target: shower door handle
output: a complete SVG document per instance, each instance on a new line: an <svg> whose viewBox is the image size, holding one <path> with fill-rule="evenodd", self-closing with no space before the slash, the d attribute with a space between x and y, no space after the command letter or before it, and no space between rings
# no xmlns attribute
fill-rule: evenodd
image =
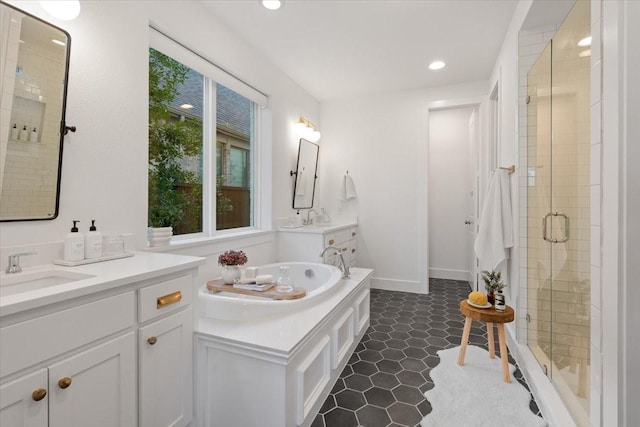
<svg viewBox="0 0 640 427"><path fill-rule="evenodd" d="M549 242L554 243L563 243L569 241L569 217L565 214L561 212L548 212L543 218L543 222L542 226L543 230L543 239ZM564 236L560 239L552 239L547 236L547 219L551 216L560 217L564 218L564 225L565 223L564 232Z"/></svg>

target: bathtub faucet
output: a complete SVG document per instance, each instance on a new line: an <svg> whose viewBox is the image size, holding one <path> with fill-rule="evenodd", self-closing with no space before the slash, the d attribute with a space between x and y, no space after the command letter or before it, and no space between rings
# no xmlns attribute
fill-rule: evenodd
<svg viewBox="0 0 640 427"><path fill-rule="evenodd" d="M343 278L347 279L350 278L350 272L349 268L345 262L343 255L340 249L334 246L326 246L322 251L319 256L323 258L327 250L331 249L335 250L335 254L339 256L340 264L339 268L340 267L343 273Z"/></svg>

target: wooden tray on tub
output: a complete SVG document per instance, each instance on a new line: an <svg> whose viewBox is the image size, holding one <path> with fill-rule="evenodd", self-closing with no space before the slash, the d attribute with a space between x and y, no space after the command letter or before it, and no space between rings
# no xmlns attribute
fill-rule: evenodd
<svg viewBox="0 0 640 427"><path fill-rule="evenodd" d="M275 284L263 291L258 291L236 288L232 285L226 285L221 279L218 279L207 282L206 286L208 290L215 293L224 292L240 294L266 298L269 298L275 300L289 300L300 299L306 295L306 290L302 288L294 288L293 292L285 293L279 292L275 290Z"/></svg>

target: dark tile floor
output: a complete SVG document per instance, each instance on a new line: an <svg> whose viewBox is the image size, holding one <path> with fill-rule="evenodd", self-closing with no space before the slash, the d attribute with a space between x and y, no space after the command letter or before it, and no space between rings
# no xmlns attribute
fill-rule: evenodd
<svg viewBox="0 0 640 427"><path fill-rule="evenodd" d="M458 308L460 300L465 299L470 291L467 282L431 278L429 295L371 289L371 324L313 422L311 427L380 427L419 426L423 417L431 411L431 406L424 396L424 392L434 387L429 373L439 362L437 350L459 346L462 334L464 319ZM478 322L473 322L469 342L487 349L486 327ZM528 389L521 372L518 368L513 376ZM541 415L532 395L531 412ZM516 364L510 356L510 363Z"/></svg>

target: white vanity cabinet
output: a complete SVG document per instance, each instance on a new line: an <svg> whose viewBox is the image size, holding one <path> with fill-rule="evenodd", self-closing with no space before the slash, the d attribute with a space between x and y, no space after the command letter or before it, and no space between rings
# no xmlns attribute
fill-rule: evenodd
<svg viewBox="0 0 640 427"><path fill-rule="evenodd" d="M0 371L3 377L16 372L28 371L14 380L1 386L0 403L0 426L78 426L95 425L98 419L103 426L120 426L131 425L136 422L135 332L130 330L133 323L134 296L132 291L122 294L65 309L0 328ZM31 365L40 366L33 371L28 370Z"/></svg>
<svg viewBox="0 0 640 427"><path fill-rule="evenodd" d="M328 251L322 259L319 255L324 248L331 245L340 249L348 266L352 267L357 266L357 226L354 222L340 226L322 227L306 227L294 229L279 229L278 234L279 238L278 245L279 261L298 261L321 262L337 266L340 262L334 251Z"/></svg>
<svg viewBox="0 0 640 427"><path fill-rule="evenodd" d="M47 426L48 420L48 379L47 370L43 368L21 377L15 380L0 386L0 426L11 426L36 427Z"/></svg>
<svg viewBox="0 0 640 427"><path fill-rule="evenodd" d="M100 266L73 269L93 276L84 288L77 286L66 295L49 295L41 301L20 300L22 306L12 305L10 299L3 300L0 321L0 426L76 427L97 426L114 427L137 426L186 426L191 422L193 409L192 347L193 319L191 304L197 265L204 261L193 257L169 257L168 265L163 265L166 254L141 254L138 261L112 261L110 267Z"/></svg>
<svg viewBox="0 0 640 427"><path fill-rule="evenodd" d="M59 362L53 364L48 368L49 412L49 427L59 427L99 425L104 426L127 426L136 420L135 393L135 332L129 332L119 337L81 352Z"/></svg>
<svg viewBox="0 0 640 427"><path fill-rule="evenodd" d="M125 335L79 353L19 378L0 387L0 426L21 426L56 427L102 425L100 426L120 426L135 425L136 420L135 403L135 332L130 332Z"/></svg>
<svg viewBox="0 0 640 427"><path fill-rule="evenodd" d="M193 338L192 281L191 276L184 276L139 290L139 320L146 323L139 330L139 342L138 346L140 386L139 396L140 416L140 427L173 426L183 426L191 422L192 416L193 383L192 376L192 346Z"/></svg>

